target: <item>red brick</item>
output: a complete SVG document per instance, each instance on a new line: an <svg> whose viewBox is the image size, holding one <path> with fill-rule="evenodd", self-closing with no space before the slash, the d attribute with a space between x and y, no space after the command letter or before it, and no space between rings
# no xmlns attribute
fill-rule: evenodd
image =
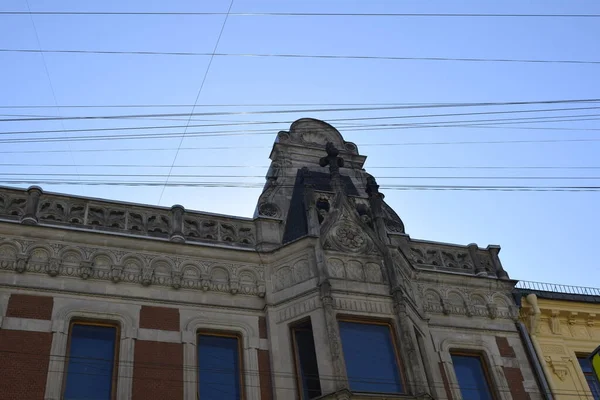
<svg viewBox="0 0 600 400"><path fill-rule="evenodd" d="M513 348L510 345L506 337L501 337L497 336L496 338L496 342L501 356L503 357L512 358L516 358L516 355Z"/></svg>
<svg viewBox="0 0 600 400"><path fill-rule="evenodd" d="M508 383L511 394L513 400L530 400L529 394L526 391L523 384L524 379L520 368L510 367L503 367L505 377Z"/></svg>
<svg viewBox="0 0 600 400"><path fill-rule="evenodd" d="M259 337L262 339L267 339L268 337L267 329L266 318L264 317L259 317L258 323L259 331Z"/></svg>
<svg viewBox="0 0 600 400"><path fill-rule="evenodd" d="M444 387L445 389L446 395L448 400L453 400L452 391L451 391L449 382L444 366L443 362L440 362L439 365L440 370Z"/></svg>
<svg viewBox="0 0 600 400"><path fill-rule="evenodd" d="M43 296L20 294L11 294L8 304L6 314L7 317L27 318L32 319L51 320L53 307L53 298L48 296Z"/></svg>
<svg viewBox="0 0 600 400"><path fill-rule="evenodd" d="M52 336L51 332L33 332L1 329L0 334L0 398L4 400L43 400L44 396L49 362L49 358Z"/></svg>
<svg viewBox="0 0 600 400"><path fill-rule="evenodd" d="M162 330L175 331L180 331L180 317L179 310L175 308L147 306L142 306L140 312L140 320L139 327L141 328Z"/></svg>
<svg viewBox="0 0 600 400"><path fill-rule="evenodd" d="M183 397L183 345L179 343L172 343L138 340L135 344L133 377L132 400L181 400Z"/></svg>
<svg viewBox="0 0 600 400"><path fill-rule="evenodd" d="M270 361L269 352L268 350L260 350L259 348L258 353L259 377L260 384L261 400L272 400L272 382Z"/></svg>

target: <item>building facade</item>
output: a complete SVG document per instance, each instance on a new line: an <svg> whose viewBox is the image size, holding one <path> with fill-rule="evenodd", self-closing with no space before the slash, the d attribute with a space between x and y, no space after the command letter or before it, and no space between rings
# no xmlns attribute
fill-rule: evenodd
<svg viewBox="0 0 600 400"><path fill-rule="evenodd" d="M600 344L600 289L556 285L533 282L520 282L517 297L521 304L521 319L527 328L541 365L547 378L548 386L554 398L558 400L578 398L600 400L600 383L594 373L588 357Z"/></svg>
<svg viewBox="0 0 600 400"><path fill-rule="evenodd" d="M499 261L499 246L456 245L410 238L399 215L385 202L376 180L363 169L366 158L333 127L319 120L301 119L292 124L289 131L279 132L270 156L272 162L253 219L190 211L178 205L167 208L48 193L34 186L27 190L4 188L0 190L0 399L106 398L111 399L242 399L246 400L431 398L438 399L537 399L543 396L517 327L519 311L511 295L517 281L511 280Z"/></svg>

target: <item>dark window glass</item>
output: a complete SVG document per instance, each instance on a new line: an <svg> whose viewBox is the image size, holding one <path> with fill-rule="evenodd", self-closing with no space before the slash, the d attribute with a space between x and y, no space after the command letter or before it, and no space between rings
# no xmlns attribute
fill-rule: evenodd
<svg viewBox="0 0 600 400"><path fill-rule="evenodd" d="M203 400L239 400L241 397L241 386L240 363L238 337L198 334L198 366L199 370L198 387L199 398Z"/></svg>
<svg viewBox="0 0 600 400"><path fill-rule="evenodd" d="M592 365L590 361L587 357L578 357L579 363L582 369L591 392L595 400L600 400L600 384L594 373Z"/></svg>
<svg viewBox="0 0 600 400"><path fill-rule="evenodd" d="M452 360L455 372L463 400L492 400L489 384L485 372L481 357L477 355L460 355L452 354Z"/></svg>
<svg viewBox="0 0 600 400"><path fill-rule="evenodd" d="M297 366L301 385L302 395L302 399L309 399L317 397L321 395L321 390L314 341L311 322L292 328L294 338Z"/></svg>
<svg viewBox="0 0 600 400"><path fill-rule="evenodd" d="M116 327L79 324L74 324L71 329L64 395L65 400L76 399L111 400L115 363Z"/></svg>
<svg viewBox="0 0 600 400"><path fill-rule="evenodd" d="M392 340L391 331L389 325L379 324L360 323L345 321L340 321L339 326L350 389L354 391L367 392L401 393L403 390L396 353Z"/></svg>

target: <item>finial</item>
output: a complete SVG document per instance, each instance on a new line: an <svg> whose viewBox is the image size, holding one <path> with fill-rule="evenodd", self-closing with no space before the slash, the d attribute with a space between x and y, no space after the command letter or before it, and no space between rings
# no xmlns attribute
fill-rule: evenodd
<svg viewBox="0 0 600 400"><path fill-rule="evenodd" d="M344 166L344 162L343 158L339 157L339 151L332 142L328 142L326 145L327 156L320 159L319 164L322 167L329 166L330 172L332 176L338 174L339 174L339 168Z"/></svg>

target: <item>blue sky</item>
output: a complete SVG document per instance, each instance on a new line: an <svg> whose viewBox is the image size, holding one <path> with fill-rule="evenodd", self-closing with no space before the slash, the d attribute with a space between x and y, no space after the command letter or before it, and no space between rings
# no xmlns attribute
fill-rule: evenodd
<svg viewBox="0 0 600 400"><path fill-rule="evenodd" d="M599 64L507 63L266 58L218 56L214 58L194 112L245 111L314 108L283 106L208 107L212 104L421 103L494 102L600 98ZM229 16L227 20L217 52L232 53L371 55L379 56L572 60L599 60L600 18L418 18ZM457 243L501 244L501 259L512 278L588 286L600 286L596 250L600 217L597 193L410 191L386 190L386 200L403 219L410 237ZM597 167L600 142L571 142L427 145L401 145L408 142L596 139L599 122L593 120L505 125L493 127L456 127L355 131L344 131L345 123L332 123L369 158L365 168L383 184L482 185L597 185L599 180L524 180L517 177L600 177L600 170L476 169L389 169L373 167L572 166ZM30 53L0 52L0 106L43 105L51 107L32 109L0 108L1 119L19 114L73 116L191 112L210 57L190 56ZM159 51L212 52L225 16L58 16L0 15L0 49ZM591 104L518 107L482 107L475 109L433 109L209 116L192 117L190 125L230 122L277 122L269 125L225 127L189 127L187 133L265 128L265 135L186 137L174 163L173 175L252 175L245 182L263 182L274 135L302 116L328 120L344 118L595 106ZM41 174L66 174L65 179L95 179L84 174L168 174L181 138L162 139L85 141L29 143L0 143L0 164L31 164L27 166L0 165L0 173L8 179L59 179ZM231 12L264 12L600 14L600 3L593 1L342 1L285 1L235 0ZM54 185L43 184L44 190L151 204L168 206L178 203L192 209L251 217L260 189L167 187L161 199L161 187L133 187ZM230 0L196 1L56 1L28 0L32 11L172 11L227 12ZM147 126L186 125L186 116L175 120L143 119L120 119L105 121L76 121L0 122L0 131L58 130ZM594 116L594 110L471 117L392 120L384 123L551 116ZM75 109L69 105L188 105L181 107ZM99 132L5 135L3 139L95 135ZM26 0L3 0L0 10L28 11ZM93 166L108 164L167 165L159 168ZM481 177L461 180L407 178L424 176ZM109 179L165 181L163 177L140 178L133 177ZM191 168L190 166L242 165L235 168ZM181 133L183 128L151 130L156 133ZM175 178L171 181L212 181L208 178ZM121 135L136 131L117 130L103 133ZM240 182L240 178L217 178L211 180ZM490 176L516 178L509 180L488 180ZM47 164L64 164L69 166L48 168Z"/></svg>

